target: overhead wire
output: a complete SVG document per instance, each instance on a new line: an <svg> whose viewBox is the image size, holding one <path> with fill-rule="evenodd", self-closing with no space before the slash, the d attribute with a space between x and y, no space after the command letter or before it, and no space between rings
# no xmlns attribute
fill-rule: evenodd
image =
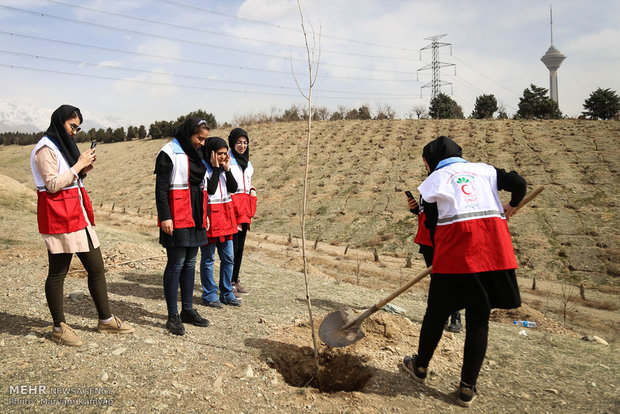
<svg viewBox="0 0 620 414"><path fill-rule="evenodd" d="M470 65L466 62L458 57L453 55L453 57L472 70L489 81L500 87L506 91L509 92L516 97L520 97L520 95L502 85L496 81L479 71L477 69Z"/></svg>
<svg viewBox="0 0 620 414"><path fill-rule="evenodd" d="M306 61L302 59L266 53L227 47L201 42L171 37L129 29L122 28L65 17L0 5L0 7L8 10L80 24L99 27L110 30L121 31L151 37L162 38L167 40L184 42L242 53L246 53L286 60ZM42 38L20 34L0 31L0 33L27 38L54 42L121 53L125 53L161 59L180 61L254 71L277 73L291 73L287 71L280 71L276 70L225 64L170 57L76 43ZM50 3L87 10L98 13L154 24L159 24L184 29L188 28L170 23L112 12L55 0L42 0ZM253 23L267 25L281 29L294 31L298 33L300 30L257 20L249 19L171 0L156 0L164 3L188 8ZM216 35L297 48L301 47L268 40L239 36L198 28L192 28L192 30ZM410 52L419 52L404 48L325 35L321 36L336 39L343 41L395 50ZM333 66L366 71L413 75L412 72L385 70L346 65L323 63L321 65ZM331 78L383 82L410 82L412 79L388 79L366 78L346 76L330 76ZM495 81L455 55L454 58L481 76L517 97L519 95ZM386 59L408 60L407 58L370 55L339 51L330 51L330 53L336 53ZM482 90L464 79L455 75L455 80L474 92ZM287 88L283 87L263 85L246 82L239 82L227 81L233 83L262 87ZM344 93L357 93L351 92L328 90L322 90L323 92ZM192 78L192 75L172 75L175 76ZM128 71L141 71L132 68L123 68ZM101 66L102 65L82 62L82 64ZM160 72L142 72L153 74L160 74ZM217 80L223 82L226 80Z"/></svg>
<svg viewBox="0 0 620 414"><path fill-rule="evenodd" d="M263 96L267 95L276 96L290 96L300 98L299 94L294 94L258 91L219 88L196 85L177 84L153 81L149 81L136 79L127 79L108 76L80 73L30 67L18 65L0 63L0 67L11 69L15 69L51 73L74 76L100 79L126 82L162 86L184 88L204 90L209 90L223 92L247 94L254 94ZM340 95L338 96L322 96L323 100L340 99L360 99L360 96L346 96ZM408 97L392 97L384 100L397 100L412 99ZM159 75L165 75L165 73L156 73ZM381 100L381 97L376 98Z"/></svg>
<svg viewBox="0 0 620 414"><path fill-rule="evenodd" d="M41 0L50 3L91 11L96 13L119 17L152 24L156 24L186 30L189 28L182 25L150 19L97 9L56 0ZM241 36L205 29L198 27L193 27L190 29L194 32L203 33L238 39L246 41L252 41L288 47L305 50L305 46L301 45L293 45L289 43L284 43L271 40L253 38L246 36ZM395 60L414 61L419 61L419 59L400 56L388 56L363 53L357 53L349 51L339 51L322 48L321 52L333 53L338 54L374 58Z"/></svg>
<svg viewBox="0 0 620 414"><path fill-rule="evenodd" d="M99 63L95 63L83 61L78 61L67 59L47 56L37 55L5 50L0 49L0 54L4 54L52 61L80 65L90 66L100 68L126 71L135 73L155 75L165 75L175 77L213 82L230 83L238 85L242 85L280 89L298 90L298 87L290 87L279 85L262 84L249 82L236 81L224 79L215 79L202 76L183 74L160 72L146 70L115 65L110 65ZM358 95L376 95L376 92L363 92L325 89L321 89L322 92L333 93L340 93ZM402 93L385 93L381 96L409 96L412 94Z"/></svg>
<svg viewBox="0 0 620 414"><path fill-rule="evenodd" d="M285 60L291 61L306 62L304 59L277 55L268 53L212 44L188 39L177 38L153 33L147 33L136 30L125 28L112 26L76 19L44 13L27 10L8 6L0 5L0 7L9 10L31 15L59 20L73 23L103 28L109 30L118 31L179 42L192 44L233 52L242 53ZM358 66L347 65L335 63L323 62L322 65L332 66L351 69L366 71L387 73L412 75L412 72L379 69L375 68L366 68Z"/></svg>
<svg viewBox="0 0 620 414"><path fill-rule="evenodd" d="M86 48L133 55L165 60L224 67L234 69L262 72L281 74L290 74L290 71L284 70L269 69L254 67L250 67L198 60L194 59L180 58L169 56L152 54L106 47L61 40L46 38L18 33L12 32L8 32L0 30L0 33L8 36L67 45L73 46L77 46ZM358 80L378 82L396 82L413 81L410 79L397 79L375 78L368 78L349 76L338 76L330 75L331 78L339 79Z"/></svg>
<svg viewBox="0 0 620 414"><path fill-rule="evenodd" d="M250 19L208 9L171 0L155 0L165 3L188 8L231 18L238 20L247 21L253 23L265 25L285 30L299 32L299 28L293 28L275 24L258 20ZM391 45L380 44L351 39L330 35L321 35L324 37L367 46L371 46L408 52L415 53L419 51Z"/></svg>

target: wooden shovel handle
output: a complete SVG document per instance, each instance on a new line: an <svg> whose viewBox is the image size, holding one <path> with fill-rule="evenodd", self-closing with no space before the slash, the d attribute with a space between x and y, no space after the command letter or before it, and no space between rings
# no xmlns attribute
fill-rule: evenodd
<svg viewBox="0 0 620 414"><path fill-rule="evenodd" d="M432 273L432 266L426 269L409 282L391 294L375 305L376 308L379 309L381 308L398 296L400 295L422 279L431 273Z"/></svg>
<svg viewBox="0 0 620 414"><path fill-rule="evenodd" d="M515 214L518 210L531 201L536 197L543 191L545 187L543 186L539 186L529 194L525 196L515 209L514 208L513 214Z"/></svg>
<svg viewBox="0 0 620 414"><path fill-rule="evenodd" d="M400 288L381 301L369 308L353 320L341 328L343 331L351 328L352 327L359 327L364 320L376 312L392 300L407 290L419 281L431 273L432 273L432 265L419 274L412 280L405 285Z"/></svg>

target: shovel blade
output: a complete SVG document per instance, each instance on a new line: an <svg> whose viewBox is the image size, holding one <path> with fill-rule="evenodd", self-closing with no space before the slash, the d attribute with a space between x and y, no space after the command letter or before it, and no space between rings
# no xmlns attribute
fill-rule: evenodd
<svg viewBox="0 0 620 414"><path fill-rule="evenodd" d="M331 347L345 347L354 343L365 337L365 335L360 326L361 322L348 326L356 319L350 316L346 311L341 309L327 315L324 319L319 328L319 337L325 344Z"/></svg>

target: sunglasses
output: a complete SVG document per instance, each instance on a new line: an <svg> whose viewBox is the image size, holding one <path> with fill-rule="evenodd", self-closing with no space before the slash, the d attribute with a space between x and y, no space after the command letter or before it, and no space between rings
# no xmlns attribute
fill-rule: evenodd
<svg viewBox="0 0 620 414"><path fill-rule="evenodd" d="M73 132L80 132L81 130L81 129L78 125L72 124L70 124L70 127Z"/></svg>

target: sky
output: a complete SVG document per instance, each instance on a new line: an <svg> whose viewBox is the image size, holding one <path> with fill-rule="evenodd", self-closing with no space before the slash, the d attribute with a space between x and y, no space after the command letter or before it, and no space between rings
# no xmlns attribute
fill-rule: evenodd
<svg viewBox="0 0 620 414"><path fill-rule="evenodd" d="M50 113L63 102L80 107L87 127L89 118L101 124L148 125L157 120L173 120L198 108L213 114L219 123L232 122L240 116L277 113L293 105L308 107L298 85L307 97L309 89L308 56L297 2L289 0L57 0L0 0L0 101ZM389 108L405 119L415 105L429 106L432 72L422 69L432 62L431 36L442 35L438 59L447 65L440 70L443 91L461 105L466 116L471 113L477 96L492 93L510 116L518 110L519 99L531 83L549 89L549 72L540 60L551 44L548 1L444 0L300 0L309 45L314 48L312 104L334 111L340 107L348 109L368 105L372 114L381 108ZM566 0L553 2L553 45L567 57L558 71L560 111L569 116L578 116L583 110L583 102L598 87L620 91L620 3L616 0ZM38 123L49 124L49 117Z"/></svg>

